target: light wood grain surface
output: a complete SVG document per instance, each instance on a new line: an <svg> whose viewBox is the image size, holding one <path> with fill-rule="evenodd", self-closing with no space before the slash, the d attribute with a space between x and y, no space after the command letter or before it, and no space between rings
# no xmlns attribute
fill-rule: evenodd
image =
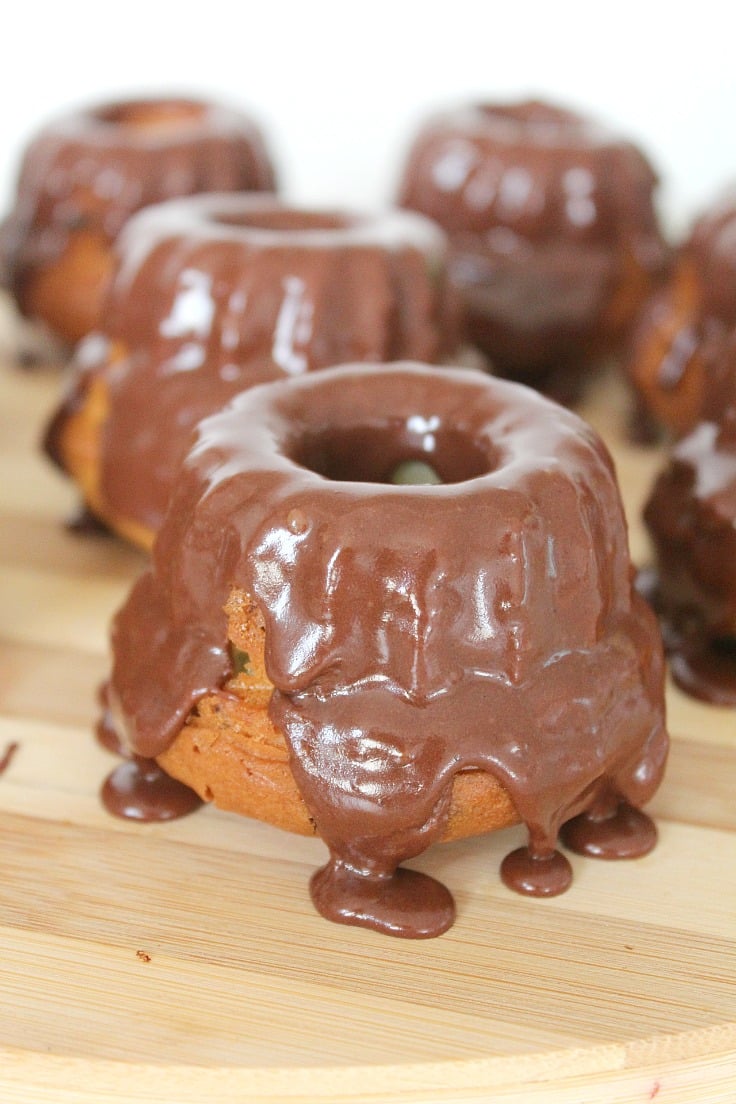
<svg viewBox="0 0 736 1104"><path fill-rule="evenodd" d="M323 845L209 809L166 826L141 826L111 819L98 804L98 786L115 761L92 740L96 688L106 672L107 623L144 560L112 538L75 536L61 524L75 506L75 493L38 453L38 435L61 387L58 370L23 371L0 363L0 755L14 743L18 749L0 780L0 1100L4 1104L263 1101L462 1101L697 1104L736 1100L736 712L700 705L669 689L671 759L666 781L652 806L660 827L660 846L644 860L610 865L572 856L576 882L567 894L550 901L526 900L506 890L497 876L500 859L522 836L521 828L433 849L412 864L437 876L454 891L460 916L450 932L438 940L411 942L329 924L312 912L307 877L323 857ZM647 550L636 516L660 460L656 452L621 444L622 397L616 386L600 386L587 409L614 449L631 521L633 554L641 561Z"/></svg>

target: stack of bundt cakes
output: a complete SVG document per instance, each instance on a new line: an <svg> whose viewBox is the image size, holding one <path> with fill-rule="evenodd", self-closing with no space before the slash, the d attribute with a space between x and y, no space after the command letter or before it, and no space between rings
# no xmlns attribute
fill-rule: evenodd
<svg viewBox="0 0 736 1104"><path fill-rule="evenodd" d="M670 261L653 205L656 176L642 152L578 114L539 102L474 105L435 119L421 132L406 162L398 209L377 215L305 207L278 199L263 137L248 119L195 99L123 102L77 115L42 135L26 154L16 209L2 228L6 276L22 311L76 345L64 396L46 428L45 451L76 481L90 514L152 556L112 624L113 669L104 693L106 735L126 759L104 784L104 801L117 814L149 820L179 815L203 801L325 841L330 858L310 883L314 906L329 919L406 937L439 936L455 919L453 896L437 880L401 865L431 844L523 823L528 839L502 861L503 882L520 893L547 897L567 890L573 871L560 846L605 859L640 857L654 846L657 831L643 809L661 782L668 748L664 711L664 653L656 616L636 589L613 462L602 440L580 417L524 383L570 397L603 356L618 348ZM489 356L494 374L461 366L467 338ZM716 443L725 456L732 438L726 421Z"/></svg>

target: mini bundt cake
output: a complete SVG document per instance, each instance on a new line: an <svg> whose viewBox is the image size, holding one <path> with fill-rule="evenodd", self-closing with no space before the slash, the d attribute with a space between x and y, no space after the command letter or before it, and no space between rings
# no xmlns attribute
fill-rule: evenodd
<svg viewBox="0 0 736 1104"><path fill-rule="evenodd" d="M611 460L599 439L583 421L527 388L467 370L398 364L385 366L350 365L251 388L199 425L197 441L184 463L152 560L114 621L110 711L125 744L222 807L324 838L332 857L311 883L315 907L328 918L404 936L436 936L453 922L454 906L447 889L426 875L397 866L436 841L524 821L530 842L503 860L502 877L517 891L541 896L562 892L571 882L571 864L556 848L558 832L573 849L607 858L633 857L655 843L653 823L640 810L660 782L666 756L661 637L652 611L632 588L625 521ZM430 465L439 481L396 486L395 472L415 461Z"/></svg>
<svg viewBox="0 0 736 1104"><path fill-rule="evenodd" d="M695 222L690 234L678 252L670 279L645 308L634 333L628 365L629 374L645 408L655 420L677 436L688 433L700 420L716 416L723 409L724 389L736 388L736 359L723 354L736 326L736 191L732 190Z"/></svg>
<svg viewBox="0 0 736 1104"><path fill-rule="evenodd" d="M474 104L435 117L420 132L408 156L399 192L399 204L430 216L444 228L450 239L450 275L467 304L469 339L486 351L498 373L571 396L593 360L615 348L663 269L668 255L653 207L654 171L638 149L578 114L536 101L509 104Z"/></svg>
<svg viewBox="0 0 736 1104"><path fill-rule="evenodd" d="M269 191L274 188L274 172L260 132L247 116L222 106L190 99L153 99L117 102L70 114L50 124L28 146L20 170L15 207L3 226L0 244L6 281L23 315L44 323L64 343L74 343L95 328L112 266L112 244L127 220L136 210L172 197L205 192Z"/></svg>
<svg viewBox="0 0 736 1104"><path fill-rule="evenodd" d="M677 684L690 695L715 704L736 706L736 387L730 404L718 420L700 422L674 446L667 466L657 480L645 508L645 519L657 555L652 601L663 619L672 675Z"/></svg>
<svg viewBox="0 0 736 1104"><path fill-rule="evenodd" d="M210 196L189 198L149 208L132 219L119 240L118 265L107 302L105 332L91 336L79 349L71 390L50 425L47 449L78 482L92 513L138 545L148 547L161 521L173 483L197 421L220 408L232 395L255 383L300 374L346 361L390 360L411 357L431 362L456 353L458 318L444 270L445 237L430 221L406 211L371 217L291 208L268 196Z"/></svg>

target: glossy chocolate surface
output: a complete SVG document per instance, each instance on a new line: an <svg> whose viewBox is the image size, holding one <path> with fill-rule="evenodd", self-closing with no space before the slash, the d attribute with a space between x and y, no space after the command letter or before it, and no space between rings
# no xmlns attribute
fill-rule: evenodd
<svg viewBox="0 0 736 1104"><path fill-rule="evenodd" d="M652 601L665 622L673 676L684 690L701 699L723 705L736 705L736 495L736 393L720 422L701 422L674 447L668 466L658 478L645 509L644 516L656 551L656 579Z"/></svg>
<svg viewBox="0 0 736 1104"><path fill-rule="evenodd" d="M102 801L108 811L123 819L132 819L149 823L176 819L195 811L201 806L202 802L196 793L164 772L155 761L136 756L125 759L108 777L101 790Z"/></svg>
<svg viewBox="0 0 736 1104"><path fill-rule="evenodd" d="M652 279L662 271L667 255L653 206L654 172L639 150L584 117L538 101L506 105L472 105L435 117L421 131L410 152L399 190L399 203L433 217L447 231L451 245L450 272L469 309L469 333L505 375L532 379L610 348L647 294Z"/></svg>
<svg viewBox="0 0 736 1104"><path fill-rule="evenodd" d="M218 196L191 198L154 207L132 219L118 243L119 268L108 300L105 335L95 335L77 352L76 381L51 433L50 450L59 454L54 441L66 415L78 408L91 377L102 374L107 385L109 413L101 434L101 492L113 515L132 518L151 530L158 529L180 464L199 420L222 407L235 394L252 385L277 378L290 378L343 361L391 360L409 357L432 362L455 352L458 341L456 306L444 275L445 238L428 220L404 211L372 217L294 209L268 197Z"/></svg>
<svg viewBox="0 0 736 1104"><path fill-rule="evenodd" d="M736 192L732 189L695 221L687 239L680 248L672 274L665 287L648 303L639 320L631 345L628 370L646 405L657 419L679 436L689 432L702 420L718 418L736 390Z"/></svg>
<svg viewBox="0 0 736 1104"><path fill-rule="evenodd" d="M638 807L649 799L660 781L666 755L661 641L652 612L632 589L623 513L610 458L590 427L527 389L469 372L402 365L385 367L352 366L252 389L201 425L153 552L152 566L141 578L114 622L111 703L117 723L135 754L156 757L175 738L198 699L223 683L231 671L224 606L233 585L253 596L266 621L266 668L275 687L269 712L289 744L292 773L332 857L313 883L314 903L329 918L411 937L439 934L453 919L448 892L421 874L396 873L397 864L441 837L448 811L450 784L457 771L490 770L504 784L529 832L529 845L504 874L521 892L561 892L565 862L554 858L558 830L567 819L605 806L613 817L621 800ZM399 463L428 461L443 484L398 487L386 482Z"/></svg>
<svg viewBox="0 0 736 1104"><path fill-rule="evenodd" d="M712 207L697 219L683 250L686 257L691 260L697 272L702 312L704 316L711 315L718 319L729 329L736 325L736 188L732 187L729 191L725 192Z"/></svg>
<svg viewBox="0 0 736 1104"><path fill-rule="evenodd" d="M188 99L121 101L65 116L51 123L29 145L20 168L15 207L3 226L0 242L6 281L16 296L22 310L26 310L26 291L29 280L61 259L73 241L83 235L110 246L133 213L146 206L176 196L208 192L271 191L274 187L274 171L260 131L245 114L219 105Z"/></svg>

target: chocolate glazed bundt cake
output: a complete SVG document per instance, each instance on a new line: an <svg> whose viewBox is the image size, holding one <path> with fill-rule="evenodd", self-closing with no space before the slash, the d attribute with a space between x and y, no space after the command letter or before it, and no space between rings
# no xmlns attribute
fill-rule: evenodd
<svg viewBox="0 0 736 1104"><path fill-rule="evenodd" d="M200 425L146 569L115 620L109 700L112 720L135 759L107 784L108 800L124 806L150 759L219 806L324 838L331 858L312 880L313 903L325 917L402 936L435 936L451 925L455 909L449 891L428 876L399 866L434 842L524 821L529 842L504 860L502 876L513 889L538 896L559 893L571 883L570 863L556 847L559 832L571 848L609 859L640 855L655 843L654 827L640 808L656 791L666 759L661 638L652 611L633 589L625 522L610 456L592 430L576 416L526 388L465 370L404 365L352 365L254 387ZM430 465L441 483L394 486L396 469L416 460Z"/></svg>
<svg viewBox="0 0 736 1104"><path fill-rule="evenodd" d="M76 479L92 512L132 541L147 548L161 521L171 489L196 423L247 386L277 378L290 378L348 360L365 361L412 357L430 362L457 354L458 312L444 272L445 239L440 230L423 217L405 211L368 216L290 208L270 197L212 196L181 200L150 208L130 221L117 245L118 264L106 305L104 333L94 335L79 347L71 389L50 427L46 443L53 457Z"/></svg>
<svg viewBox="0 0 736 1104"><path fill-rule="evenodd" d="M399 190L399 203L435 219L447 232L450 243L450 275L467 305L469 338L486 352L498 373L545 388L568 399L573 397L595 360L616 348L665 266L668 254L652 202L657 177L637 147L610 133L588 118L536 100L511 104L473 104L436 116L421 129L408 155Z"/></svg>
<svg viewBox="0 0 736 1104"><path fill-rule="evenodd" d="M674 445L667 466L657 480L645 508L645 519L656 553L654 577L646 576L652 602L662 618L673 679L684 691L700 699L723 706L736 706L736 385L729 404L717 419L700 422Z"/></svg>
<svg viewBox="0 0 736 1104"><path fill-rule="evenodd" d="M736 314L736 190L732 189L696 221L686 241L680 248L670 279L645 308L635 331L628 363L628 372L645 408L655 420L676 436L688 433L700 421L719 416L727 404L730 392L736 392L736 357L727 350L735 348Z"/></svg>
<svg viewBox="0 0 736 1104"><path fill-rule="evenodd" d="M5 280L23 314L46 325L61 341L72 344L95 328L113 263L112 245L128 218L142 207L178 196L207 192L270 191L274 186L274 171L260 131L245 114L220 105L192 99L175 98L115 102L72 113L50 124L31 142L21 164L15 205L0 234Z"/></svg>

